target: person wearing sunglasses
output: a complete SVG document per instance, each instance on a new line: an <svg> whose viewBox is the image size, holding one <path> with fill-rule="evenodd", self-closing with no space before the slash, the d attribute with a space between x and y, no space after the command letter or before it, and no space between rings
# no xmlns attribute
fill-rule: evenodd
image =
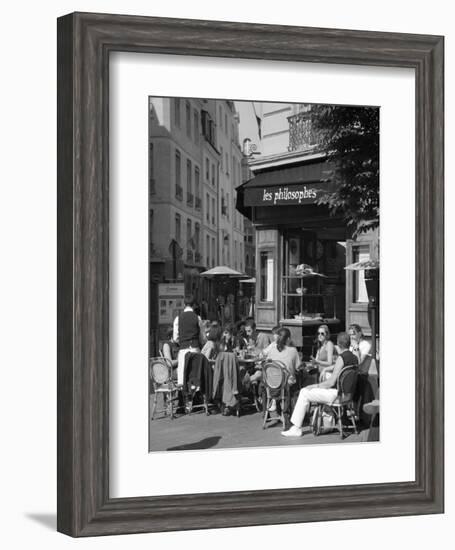
<svg viewBox="0 0 455 550"><path fill-rule="evenodd" d="M316 356L312 358L312 362L319 370L321 379L325 379L326 376L333 371L334 357L335 347L330 338L330 334L329 327L323 323L318 329L316 338L317 348Z"/></svg>

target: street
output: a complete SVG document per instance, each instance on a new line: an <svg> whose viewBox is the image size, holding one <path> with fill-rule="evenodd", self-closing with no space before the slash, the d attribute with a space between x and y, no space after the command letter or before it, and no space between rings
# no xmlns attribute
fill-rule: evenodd
<svg viewBox="0 0 455 550"><path fill-rule="evenodd" d="M253 447L334 443L339 444L341 435L336 431L316 437L312 433L308 425L304 425L304 435L299 438L285 438L279 434L284 429L279 421L269 423L265 429L262 428L262 414L257 412L254 408L244 408L239 419L235 416L222 416L215 408L210 416L206 416L202 409L198 409L190 414L180 414L173 419L158 414L150 424L150 451L201 450L199 449ZM368 429L358 435L350 432L343 442L352 443L368 441Z"/></svg>

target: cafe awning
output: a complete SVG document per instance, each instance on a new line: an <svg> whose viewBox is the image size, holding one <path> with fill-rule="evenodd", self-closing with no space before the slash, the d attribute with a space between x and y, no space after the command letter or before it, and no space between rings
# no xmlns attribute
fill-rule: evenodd
<svg viewBox="0 0 455 550"><path fill-rule="evenodd" d="M261 207L315 204L321 196L334 191L334 184L328 180L329 172L327 161L313 163L301 164L285 168L281 167L260 173L237 188L237 201L236 208L243 214L251 219L251 207Z"/></svg>

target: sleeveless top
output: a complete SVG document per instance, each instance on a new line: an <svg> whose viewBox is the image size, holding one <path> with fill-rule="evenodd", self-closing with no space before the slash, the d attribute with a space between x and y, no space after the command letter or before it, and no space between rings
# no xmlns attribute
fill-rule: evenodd
<svg viewBox="0 0 455 550"><path fill-rule="evenodd" d="M179 350L179 346L175 342L169 341L165 341L161 343L160 350L163 354L164 356L163 349L165 344L169 344L170 350L172 360L178 359L177 358Z"/></svg>
<svg viewBox="0 0 455 550"><path fill-rule="evenodd" d="M349 366L358 366L358 358L351 351L347 350L344 351L344 352L340 354L340 356L343 360L344 367Z"/></svg>
<svg viewBox="0 0 455 550"><path fill-rule="evenodd" d="M320 347L317 351L316 358L317 360L327 362L328 360L327 343L326 343Z"/></svg>

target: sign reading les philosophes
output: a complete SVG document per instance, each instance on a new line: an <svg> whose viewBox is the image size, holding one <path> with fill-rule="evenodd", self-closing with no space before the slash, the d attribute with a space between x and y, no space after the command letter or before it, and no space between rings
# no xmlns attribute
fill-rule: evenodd
<svg viewBox="0 0 455 550"><path fill-rule="evenodd" d="M333 185L325 182L310 184L301 184L261 187L253 187L245 189L245 206L266 206L289 205L296 205L316 203L319 198L333 190Z"/></svg>

